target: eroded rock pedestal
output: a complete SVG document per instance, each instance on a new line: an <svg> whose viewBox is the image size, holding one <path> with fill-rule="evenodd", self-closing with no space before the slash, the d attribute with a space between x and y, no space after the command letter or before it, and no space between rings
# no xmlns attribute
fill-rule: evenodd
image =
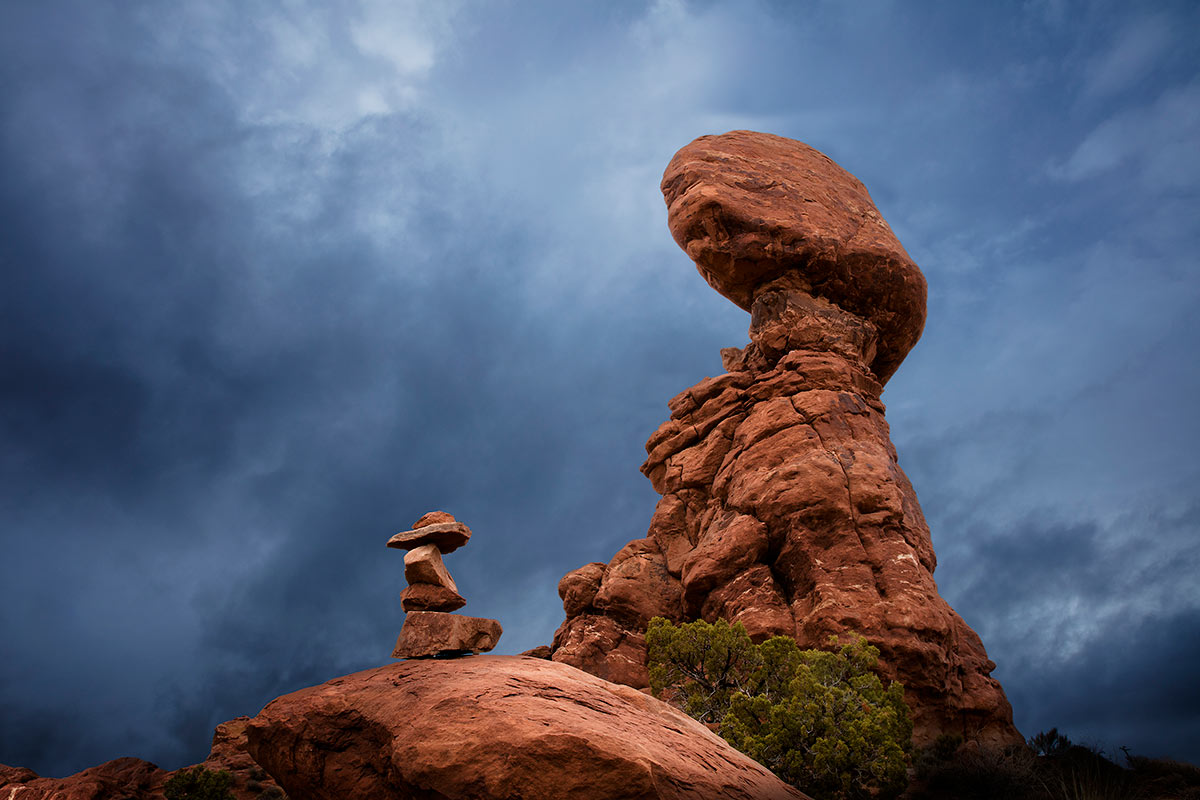
<svg viewBox="0 0 1200 800"><path fill-rule="evenodd" d="M756 641L787 634L806 647L825 646L829 636L859 632L880 649L884 676L903 682L914 719L916 743L930 743L940 732L955 733L982 744L1003 745L1022 741L980 639L939 595L933 577L936 561L927 526L912 487L897 461L880 398L885 383L920 336L925 316L925 279L881 218L862 184L821 153L799 142L763 134L742 131L699 139L679 151L666 170L662 184L672 233L713 287L751 313L749 346L721 351L726 374L707 379L670 400L671 418L651 436L643 470L661 496L646 537L631 542L608 563L591 563L564 576L559 587L567 617L554 638L552 658L635 688L646 686L644 630L651 617L741 621Z"/></svg>

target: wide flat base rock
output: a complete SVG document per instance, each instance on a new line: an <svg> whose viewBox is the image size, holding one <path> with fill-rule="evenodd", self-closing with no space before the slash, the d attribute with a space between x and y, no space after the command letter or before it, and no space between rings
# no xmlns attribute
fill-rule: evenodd
<svg viewBox="0 0 1200 800"><path fill-rule="evenodd" d="M633 689L604 681L567 665L536 658L485 655L473 658L405 661L353 674L278 698L248 724L248 751L292 797L308 800L398 800L414 798L445 800L717 800L805 800L806 795L783 782L681 711Z"/></svg>
<svg viewBox="0 0 1200 800"><path fill-rule="evenodd" d="M471 617L451 613L428 611L413 611L408 613L392 654L393 658L413 658L486 652L494 648L502 634L502 626L494 619Z"/></svg>

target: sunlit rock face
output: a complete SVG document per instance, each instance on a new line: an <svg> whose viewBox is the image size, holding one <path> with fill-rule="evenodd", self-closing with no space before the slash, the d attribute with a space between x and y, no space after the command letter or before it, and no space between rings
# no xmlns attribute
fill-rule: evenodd
<svg viewBox="0 0 1200 800"><path fill-rule="evenodd" d="M553 658L636 688L647 685L643 633L650 617L741 621L757 642L774 635L792 636L803 646L823 646L829 638L859 631L880 649L883 674L904 683L919 744L946 732L996 746L1020 741L1004 694L978 636L939 596L933 574L936 563L928 528L910 482L899 465L880 398L885 383L920 336L925 316L926 282L876 209L862 184L821 153L799 142L766 134L740 131L701 138L678 151L662 182L672 234L713 288L751 313L749 346L721 351L726 373L700 382L669 401L671 417L649 438L643 470L661 496L646 537L631 542L607 564L591 563L565 576L559 586L567 616L554 639Z"/></svg>

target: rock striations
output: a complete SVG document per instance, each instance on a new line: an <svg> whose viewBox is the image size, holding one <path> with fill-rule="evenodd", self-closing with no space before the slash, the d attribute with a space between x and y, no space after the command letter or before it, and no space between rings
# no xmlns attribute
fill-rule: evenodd
<svg viewBox="0 0 1200 800"><path fill-rule="evenodd" d="M470 530L447 512L437 511L425 514L414 524L413 529L395 534L386 546L405 550L405 576L409 586L401 593L401 601L406 617L392 655L396 658L443 657L485 652L494 648L503 632L497 620L465 616L451 613L464 605L465 601L445 566L441 557L466 544L471 535Z"/></svg>
<svg viewBox="0 0 1200 800"><path fill-rule="evenodd" d="M673 235L714 289L751 313L749 346L721 351L726 373L700 382L668 402L672 417L650 437L643 470L661 496L646 537L628 543L608 564L594 562L567 574L558 585L567 617L554 637L552 658L635 688L647 686L643 633L650 617L741 621L756 641L775 635L793 636L805 647L857 630L880 648L884 676L904 683L919 743L928 743L945 731L985 744L1018 743L1010 708L979 638L937 593L931 537L912 486L899 466L880 399L884 384L920 336L925 317L925 279L879 214L862 184L824 155L800 142L760 133L738 131L698 139L675 154L661 182Z"/></svg>

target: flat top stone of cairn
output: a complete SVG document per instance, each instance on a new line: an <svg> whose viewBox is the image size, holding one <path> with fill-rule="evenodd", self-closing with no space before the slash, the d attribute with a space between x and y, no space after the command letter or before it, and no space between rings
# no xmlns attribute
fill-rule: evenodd
<svg viewBox="0 0 1200 800"><path fill-rule="evenodd" d="M713 288L745 310L750 310L758 290L781 278L874 324L879 332L878 350L870 367L882 383L889 379L921 334L925 319L926 281L878 211L862 183L822 153L801 142L769 134L737 130L722 135L702 136L678 151L666 169L661 186L668 208L668 223L673 236Z"/></svg>
<svg viewBox="0 0 1200 800"><path fill-rule="evenodd" d="M436 545L441 554L449 554L467 543L471 536L471 530L464 524L456 521L452 515L441 511L434 511L426 514L414 524L413 529L394 534L387 543L387 547L408 550L430 544Z"/></svg>

